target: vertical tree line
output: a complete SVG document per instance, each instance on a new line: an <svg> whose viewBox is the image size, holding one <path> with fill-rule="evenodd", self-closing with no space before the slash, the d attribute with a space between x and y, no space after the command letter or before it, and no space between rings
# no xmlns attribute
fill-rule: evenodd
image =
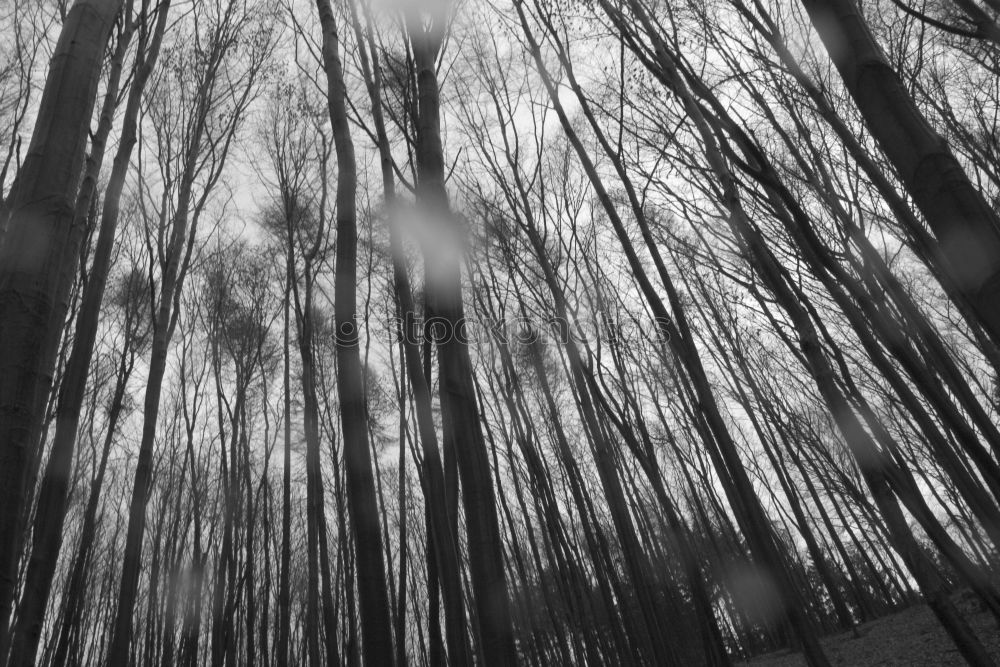
<svg viewBox="0 0 1000 667"><path fill-rule="evenodd" d="M515 664L728 665L787 647L815 666L832 664L820 639L925 602L956 653L971 665L994 665L989 636L1000 621L1000 271L999 6L991 0L940 3L766 0L422 3L397 6L358 0L15 0L0 16L9 43L0 47L0 657L2 665Z"/></svg>

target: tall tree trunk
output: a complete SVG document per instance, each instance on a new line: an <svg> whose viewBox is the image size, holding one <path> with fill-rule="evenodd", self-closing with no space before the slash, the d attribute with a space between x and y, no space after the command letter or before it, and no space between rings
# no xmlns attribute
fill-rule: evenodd
<svg viewBox="0 0 1000 667"><path fill-rule="evenodd" d="M804 646L807 659L813 666L824 667L829 664L810 624L801 609L798 591L788 576L782 553L775 541L770 522L754 490L711 390L711 386L693 341L686 315L651 235L641 206L619 161L615 162L616 169L626 186L632 211L640 225L644 240L652 255L663 286L667 289L676 325L645 274L619 215L582 143L576 134L558 98L558 94L541 58L540 48L532 35L522 4L517 5L523 31L528 38L532 54L563 127L601 202L627 255L631 269L638 280L665 340L683 363L697 397L699 413L695 419L733 509L746 535L752 551L778 589L782 602L782 620L791 627ZM596 124L569 68L567 72L592 128L596 128ZM604 10L612 20L620 24L620 11L603 2ZM560 53L562 65L568 67L564 51ZM611 154L604 140L605 153ZM547 24L549 32L553 32L552 24Z"/></svg>
<svg viewBox="0 0 1000 667"><path fill-rule="evenodd" d="M166 25L170 0L165 0L160 6L157 21L150 37L148 26L143 25L139 48L140 56L126 106L122 134L104 199L100 232L77 320L73 344L61 385L56 411L56 431L49 460L41 486L35 520L31 558L28 568L12 646L11 660L13 664L33 665L62 538L69 481L81 409L96 337L101 306L106 285L116 233L121 196L132 150L136 142L138 112L145 84L155 64ZM112 109L105 108L99 132L105 137L110 132ZM108 97L111 101L118 95L116 85L109 88ZM127 48L129 39L121 38L120 50ZM138 20L145 22L150 18L142 15Z"/></svg>
<svg viewBox="0 0 1000 667"><path fill-rule="evenodd" d="M376 498L369 441L366 397L359 345L360 332L357 320L357 217L356 212L357 168L347 113L346 89L340 60L338 28L329 0L316 0L323 33L323 60L326 71L328 104L337 159L335 301L337 380L343 436L348 499L357 558L358 589L360 598L363 653L367 664L392 666L394 656L378 507Z"/></svg>
<svg viewBox="0 0 1000 667"><path fill-rule="evenodd" d="M109 658L112 664L128 664L132 636L134 607L138 594L141 564L143 535L145 531L147 501L153 473L153 447L160 407L160 400L166 368L168 347L176 320L172 316L173 295L184 279L179 274L182 252L187 230L186 202L182 202L179 211L179 219L175 221L167 262L163 275L163 285L153 332L152 349L144 401L143 426L129 512L129 518L117 612Z"/></svg>
<svg viewBox="0 0 1000 667"><path fill-rule="evenodd" d="M879 450L837 384L834 372L823 348L819 334L806 309L807 297L790 282L786 282L784 271L743 208L735 177L730 170L707 117L694 100L693 96L674 68L673 60L662 43L657 43L656 48L663 81L686 107L701 138L706 158L720 184L722 201L728 213L727 220L742 248L751 259L756 272L787 314L795 330L805 363L828 409L850 449L886 525L892 545L897 550L928 600L929 604L970 664L987 665L992 663L982 646L948 598L944 582L933 570L931 562L920 549L893 493L893 487L899 494L901 473L891 463L886 453ZM650 35L654 34L643 11L636 8Z"/></svg>
<svg viewBox="0 0 1000 667"><path fill-rule="evenodd" d="M802 0L803 5L871 133L895 168L904 185L936 236L946 269L995 343L1000 341L1000 217L973 184L942 137L936 133L917 107L898 74L890 66L862 16L860 7L851 0Z"/></svg>
<svg viewBox="0 0 1000 667"><path fill-rule="evenodd" d="M123 351L119 364L115 387L108 413L107 428L100 460L91 487L81 525L80 538L65 592L65 610L56 639L56 645L51 664L61 667L67 663L72 634L78 630L84 603L84 595L87 585L87 575L94 543L96 539L98 511L112 445L124 404L127 383L134 366L136 351L129 341ZM131 331L131 327L126 324L125 331Z"/></svg>
<svg viewBox="0 0 1000 667"><path fill-rule="evenodd" d="M461 563L457 543L457 536L448 517L445 480L433 417L431 391L422 364L430 358L422 360L418 345L415 307L405 257L396 200L393 161L382 108L382 76L376 49L369 27L367 43L369 49L359 48L362 69L372 104L372 116L380 158L393 268L393 285L399 307L399 334L405 372L412 388L419 438L423 455L423 481L425 498L428 536L427 555L432 652L438 649L439 633L433 630L440 624L437 603L441 597L438 585L440 579L445 601L445 620L450 663L457 665L467 664L471 658L471 649L468 644L461 577ZM355 12L352 16L359 41L364 41L360 24Z"/></svg>
<svg viewBox="0 0 1000 667"><path fill-rule="evenodd" d="M284 401L282 499L282 528L278 604L278 621L276 651L277 660L281 665L289 660L289 639L291 632L291 606L290 575L291 553L291 423L290 348L289 333L290 325L289 318L292 271L291 256L286 261L286 273L283 303L283 395Z"/></svg>
<svg viewBox="0 0 1000 667"><path fill-rule="evenodd" d="M79 0L67 14L49 69L28 153L17 177L11 212L0 245L0 507L0 655L6 654L20 545L20 520L28 491L25 487L27 468L37 444L32 438L39 426L47 396L41 395L51 374L62 321L54 321L59 293L76 272L63 272L64 263L78 258L78 248L69 247L73 221L73 203L79 183L90 123L106 45L115 16L122 6L122 0Z"/></svg>
<svg viewBox="0 0 1000 667"><path fill-rule="evenodd" d="M490 473L488 455L477 406L465 322L461 281L462 240L457 222L451 215L445 183L444 158L440 130L440 105L436 61L441 45L446 20L444 16L435 16L429 29L414 20L409 30L416 70L419 120L417 146L417 198L423 214L438 234L425 248L430 281L427 288L433 312L445 325L442 339L437 341L440 376L440 393L446 433L450 427L454 438L468 538L469 562L484 663L493 666L514 664L516 657L496 500Z"/></svg>

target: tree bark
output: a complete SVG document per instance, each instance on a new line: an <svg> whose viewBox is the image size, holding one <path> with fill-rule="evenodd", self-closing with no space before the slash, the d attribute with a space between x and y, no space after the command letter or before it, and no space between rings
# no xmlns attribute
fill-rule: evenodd
<svg viewBox="0 0 1000 667"><path fill-rule="evenodd" d="M6 653L20 544L20 520L28 491L25 487L27 467L37 445L32 439L42 421L41 409L48 397L40 395L52 370L61 322L53 321L62 282L73 278L62 270L64 262L78 255L78 248L69 247L73 218L73 202L79 181L105 48L114 19L122 5L122 0L79 0L68 13L50 65L29 150L17 178L12 207L0 246L0 506L0 642L0 654Z"/></svg>
<svg viewBox="0 0 1000 667"><path fill-rule="evenodd" d="M151 37L148 27L143 27L139 47L140 59L136 64L136 75L129 92L121 137L104 199L101 225L94 258L78 315L73 345L61 384L56 411L56 431L49 460L41 486L34 527L32 551L13 640L11 658L13 664L33 665L41 632L43 618L61 545L69 481L82 404L97 332L99 315L107 280L117 227L120 201L132 151L136 141L139 106L145 85L157 58L169 8L169 0L163 0ZM105 138L110 131L112 110L106 108L99 131ZM118 93L116 85L109 89L108 98L112 101ZM121 50L127 48L128 40L121 37ZM141 16L138 20L145 21L149 17Z"/></svg>
<svg viewBox="0 0 1000 667"><path fill-rule="evenodd" d="M1000 341L1000 217L973 184L942 137L937 134L917 107L898 74L889 65L863 17L859 6L851 0L802 0L803 5L871 133L895 168L904 185L936 236L946 269L995 343Z"/></svg>
<svg viewBox="0 0 1000 667"><path fill-rule="evenodd" d="M356 212L357 168L346 108L346 92L340 58L338 28L329 0L316 0L323 33L323 59L326 72L328 105L337 160L335 295L334 299L337 375L348 497L357 561L357 572L361 614L363 655L367 664L392 666L394 656L381 533L369 442L367 405L359 345L360 332L357 320L357 216Z"/></svg>
<svg viewBox="0 0 1000 667"><path fill-rule="evenodd" d="M440 393L446 433L450 427L454 437L468 540L469 562L484 663L493 666L515 664L516 657L496 501L475 393L465 325L460 266L462 250L461 233L451 213L445 187L444 158L440 130L440 106L436 62L443 36L445 17L438 16L429 30L420 25L411 25L409 31L416 69L419 118L417 157L418 176L417 197L421 212L436 229L438 236L425 249L430 280L427 287L433 313L444 323L444 335L437 343L440 372Z"/></svg>

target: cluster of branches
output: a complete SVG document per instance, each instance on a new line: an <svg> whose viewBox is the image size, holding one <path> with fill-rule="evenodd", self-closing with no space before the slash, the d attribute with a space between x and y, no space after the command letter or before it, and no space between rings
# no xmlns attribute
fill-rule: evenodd
<svg viewBox="0 0 1000 667"><path fill-rule="evenodd" d="M954 604L957 590L977 599L993 633L1000 618L1000 346L1000 169L996 111L1000 102L1000 7L992 0L854 2L850 0L502 1L381 6L362 0L77 0L73 3L15 0L0 18L16 39L0 53L0 618L0 664L40 664L587 664L724 665L785 646L802 651L810 665L829 665L818 638L925 601L969 664L993 665L981 628Z"/></svg>

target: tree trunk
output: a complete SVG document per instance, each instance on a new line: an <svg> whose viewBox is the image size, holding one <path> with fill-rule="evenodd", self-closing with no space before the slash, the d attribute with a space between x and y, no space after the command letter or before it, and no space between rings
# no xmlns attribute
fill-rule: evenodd
<svg viewBox="0 0 1000 667"><path fill-rule="evenodd" d="M61 384L56 413L56 429L49 461L42 481L34 527L32 551L14 635L11 657L13 664L33 665L62 538L68 488L81 409L97 331L101 305L106 285L117 228L119 205L132 150L136 142L136 130L139 107L146 81L155 64L166 25L169 4L167 0L161 6L151 40L144 25L139 47L141 58L136 64L136 75L130 90L125 112L122 134L104 199L101 225L94 258L78 315L73 345ZM99 132L105 137L110 132L112 109L105 108ZM109 88L108 99L113 100L117 94L117 85ZM121 38L122 58L129 39Z"/></svg>
<svg viewBox="0 0 1000 667"><path fill-rule="evenodd" d="M464 666L471 658L471 649L468 644L457 536L448 517L445 477L433 417L431 391L422 364L430 358L422 360L417 340L415 307L409 279L397 211L392 157L382 110L382 78L376 48L369 30L368 37L368 50L359 49L362 68L372 104L372 115L380 157L393 267L393 286L398 302L398 334L403 352L403 367L412 387L419 438L423 455L422 478L425 498L428 536L427 557L431 629L440 625L437 604L441 597L438 584L440 578L445 600L445 620L450 663ZM432 651L437 650L440 633L432 631ZM357 16L352 14L359 42L363 39Z"/></svg>
<svg viewBox="0 0 1000 667"><path fill-rule="evenodd" d="M20 544L20 519L28 491L25 487L27 467L37 445L32 439L42 419L41 409L48 397L40 395L51 375L61 322L52 321L62 284L74 275L63 271L63 263L79 256L78 248L69 247L73 217L73 203L79 181L106 43L114 20L123 0L79 0L68 13L50 65L29 150L16 181L12 208L0 245L0 467L0 613L0 655L6 653Z"/></svg>
<svg viewBox="0 0 1000 667"><path fill-rule="evenodd" d="M937 238L946 269L965 296L978 318L995 342L1000 342L1000 217L971 182L942 137L937 134L917 107L900 78L885 59L863 17L859 6L851 0L802 0L803 5L871 133L897 171L900 178Z"/></svg>
<svg viewBox="0 0 1000 667"><path fill-rule="evenodd" d="M378 507L376 499L368 431L368 417L359 343L360 333L357 320L357 225L356 204L357 176L355 155L347 115L346 92L339 54L339 39L335 18L328 0L316 0L323 32L323 58L326 71L328 104L337 159L336 224L337 228L334 307L335 311L337 374L348 496L357 560L358 589L360 598L363 652L367 664L392 666L394 656Z"/></svg>
<svg viewBox="0 0 1000 667"><path fill-rule="evenodd" d="M461 282L461 233L451 215L445 183L443 148L440 133L440 106L435 57L440 51L444 17L437 17L433 28L427 32L421 25L410 26L410 38L415 58L419 115L417 158L418 172L417 199L423 213L439 234L425 249L430 280L427 288L433 313L444 325L443 337L437 343L440 372L440 393L446 433L450 427L456 446L456 457L462 484L462 496L468 540L469 562L484 663L493 666L514 664L516 658L495 496L475 393L465 323Z"/></svg>

